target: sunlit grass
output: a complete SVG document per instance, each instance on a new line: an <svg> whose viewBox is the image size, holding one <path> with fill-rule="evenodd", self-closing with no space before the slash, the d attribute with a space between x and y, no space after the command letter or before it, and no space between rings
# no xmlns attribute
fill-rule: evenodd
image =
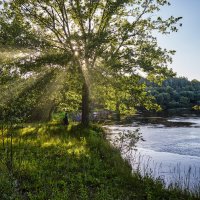
<svg viewBox="0 0 200 200"><path fill-rule="evenodd" d="M35 131L36 129L36 127L33 127L29 125L30 126L25 127L20 130L20 134L23 135L25 135Z"/></svg>
<svg viewBox="0 0 200 200"><path fill-rule="evenodd" d="M48 199L53 200L57 199L62 200L80 200L85 199L89 200L93 199L97 200L134 199L140 200L147 199L161 199L165 200L172 199L187 199L188 196L178 191L167 191L162 184L149 178L143 178L136 174L131 174L131 167L121 157L119 151L113 148L104 138L104 132L100 127L91 126L88 130L78 125L71 124L67 127L62 125L57 125L53 123L42 123L40 124L25 124L15 128L12 133L13 137L12 141L12 155L11 153L11 137L5 137L5 149L2 148L2 142L0 145L0 199L4 200L11 199L23 200L26 199L44 200ZM13 157L11 166L11 154Z"/></svg>
<svg viewBox="0 0 200 200"><path fill-rule="evenodd" d="M113 165L113 161L110 164L102 162L104 151L107 151L102 149L102 158L98 158L99 153L97 149L102 143L100 136L95 136L96 132L89 130L76 127L72 125L66 127L61 125L47 124L43 124L33 125L29 124L29 125L13 130L13 174L8 175L2 183L3 184L17 182L17 185L11 188L2 190L4 194L10 192L16 195L15 198L20 197L22 192L24 196L39 199L46 199L47 196L50 199L55 199L54 193L55 191L57 197L60 191L62 194L60 199L65 199L64 197L66 193L73 199L74 195L78 199L89 199L90 195L94 196L97 195L97 188L100 188L100 182L105 185L107 181L104 176L112 176L109 171L109 164ZM10 153L8 157L6 152L10 150L10 138L5 138L5 144L8 144L7 149L5 152L1 151L1 155L3 155L5 165L0 166L1 170L9 174L9 170L5 166L10 157ZM88 193L90 186L96 188L93 195ZM13 179L9 179L10 175L12 175ZM18 189L20 193L15 193ZM86 194L87 198L82 198ZM0 179L4 179L1 175ZM53 188L54 192L50 188ZM103 169L108 167L108 169Z"/></svg>

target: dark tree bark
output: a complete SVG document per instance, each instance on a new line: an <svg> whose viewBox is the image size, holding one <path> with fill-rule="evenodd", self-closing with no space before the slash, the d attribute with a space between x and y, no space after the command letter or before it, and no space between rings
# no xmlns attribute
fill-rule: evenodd
<svg viewBox="0 0 200 200"><path fill-rule="evenodd" d="M56 104L54 102L49 111L48 117L48 121L51 121L52 115L55 110L56 106Z"/></svg>
<svg viewBox="0 0 200 200"><path fill-rule="evenodd" d="M87 84L85 83L83 83L82 92L82 120L81 122L83 126L87 127L89 124L89 88Z"/></svg>
<svg viewBox="0 0 200 200"><path fill-rule="evenodd" d="M116 104L116 120L119 121L121 120L121 116L120 109L119 110L120 103L118 101Z"/></svg>

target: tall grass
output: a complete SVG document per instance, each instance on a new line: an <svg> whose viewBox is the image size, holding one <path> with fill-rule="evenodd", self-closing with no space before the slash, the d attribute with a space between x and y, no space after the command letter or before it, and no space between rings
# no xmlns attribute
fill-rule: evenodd
<svg viewBox="0 0 200 200"><path fill-rule="evenodd" d="M166 167L161 163L157 163L149 156L138 152L136 146L138 141L143 139L140 133L139 128L133 131L111 132L107 137L114 146L119 149L124 159L128 161L132 167L133 173L137 174L145 179L145 178L154 180L154 182L160 182L166 189L175 191L179 191L187 195L195 198L200 199L200 167L193 165L186 168L185 166L181 165L181 163L177 163L175 166L171 164L170 166Z"/></svg>

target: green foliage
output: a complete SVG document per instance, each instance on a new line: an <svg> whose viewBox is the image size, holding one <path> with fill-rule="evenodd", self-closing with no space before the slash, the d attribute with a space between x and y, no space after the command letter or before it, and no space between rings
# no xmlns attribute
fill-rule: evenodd
<svg viewBox="0 0 200 200"><path fill-rule="evenodd" d="M7 153L10 153L10 137L5 138L7 144L6 149L1 149L0 154L1 158L0 165L0 199L5 200L12 199L16 199L20 200L25 199L48 199L57 200L78 199L83 200L95 199L100 200L109 199L113 200L118 199L135 199L140 200L149 199L161 199L165 200L172 199L198 199L185 193L172 189L170 191L165 189L161 182L155 181L148 177L142 178L140 175L131 173L131 169L127 162L122 159L118 150L112 147L104 138L104 133L101 127L93 125L89 129L85 129L81 126L71 126L67 127L53 124L27 124L22 127L19 126L12 129L13 135L13 167L11 172L6 164L8 160Z"/></svg>
<svg viewBox="0 0 200 200"><path fill-rule="evenodd" d="M136 174L131 174L131 169L127 162L122 159L119 152L111 146L104 138L102 128L93 125L90 129L85 129L81 126L64 127L51 124L29 125L22 127L16 127L13 131L13 170L12 172L6 167L7 155L6 151L10 152L10 140L7 136L7 145L6 150L1 149L0 176L0 196L2 200L13 199L95 199L139 199L173 199L190 198L187 195L175 190L169 191L165 190L163 185L159 181L155 182L149 178L142 178Z"/></svg>
<svg viewBox="0 0 200 200"><path fill-rule="evenodd" d="M131 115L135 113L137 108L143 107L144 108L148 110L156 110L156 111L160 110L160 109L159 105L155 103L155 100L153 96L147 90L146 84L142 81L140 76L133 75L119 76L115 75L114 77L107 78L106 81L102 78L103 79L99 78L98 84L93 84L92 87L92 102L94 103L93 108L98 108L100 109L105 108L109 110L114 111L120 115Z"/></svg>
<svg viewBox="0 0 200 200"><path fill-rule="evenodd" d="M70 112L80 110L81 98L81 83L80 78L77 73L75 69L69 69L69 73L65 74L65 69L58 67L45 67L45 65L53 62L58 63L58 59L61 63L66 61L67 57L64 58L57 55L52 55L49 51L49 54L43 55L42 54L40 58L36 59L36 63L32 63L32 65L27 65L30 64L30 60L23 64L24 68L19 71L19 68L13 67L16 65L4 65L1 70L0 79L0 89L1 93L0 102L0 119L8 122L11 121L15 122L35 120L33 121L46 121L51 119L51 115L56 109L62 111L66 109Z"/></svg>
<svg viewBox="0 0 200 200"><path fill-rule="evenodd" d="M163 86L159 86L154 84L149 84L151 85L149 88L151 92L151 93L155 98L157 103L165 110L175 108L187 108L191 110L193 106L194 109L198 107L200 102L200 97L199 93L200 89L200 82L196 80L189 81L188 79L184 78L171 78L166 80L165 80L162 85Z"/></svg>
<svg viewBox="0 0 200 200"><path fill-rule="evenodd" d="M200 110L200 106L196 105L192 107L194 108L192 109L196 110Z"/></svg>
<svg viewBox="0 0 200 200"><path fill-rule="evenodd" d="M31 29L31 24L27 21L24 22L22 18L19 16L13 14L10 9L10 6L7 5L10 3L4 2L4 4L2 7L5 9L0 9L0 46L11 46L20 48L23 47L27 48L27 46L30 48L41 47L49 44L44 40L42 40L38 31L34 32L31 32L32 28Z"/></svg>
<svg viewBox="0 0 200 200"><path fill-rule="evenodd" d="M110 98L105 104L113 109L113 104L116 104L116 110L123 113L135 111L134 105L140 106L142 104L148 109L158 109L158 105L151 103L152 97L143 103L148 96L144 90L143 84L135 83L133 79L138 77L138 72L146 72L148 80L161 83L166 77L175 75L167 66L171 58L175 51L168 51L159 47L156 39L152 33L157 32L164 34L178 31L180 17L170 17L166 19L159 17L148 17L155 16L162 6L169 5L168 1L148 0L134 1L130 0L122 1L118 0L116 1L112 0L106 1L102 0L96 1L86 0L76 1L55 1L51 0L47 1L33 0L25 1L13 0L8 2L2 1L0 12L0 43L4 45L18 47L26 47L33 50L26 53L28 54L14 59L3 59L3 67L10 71L15 68L21 76L37 74L53 68L60 69L63 73L63 77L67 76L78 79L75 85L77 89L64 91L64 95L59 94L52 100L55 107L62 102L62 107L67 107L68 110L77 110L80 106L80 101L82 101L82 109L83 113L82 117L88 125L89 113L89 100L93 84L99 84L95 77L99 76L103 79L113 79L116 84L110 84L106 93L113 93ZM67 101L63 103L60 96L67 96ZM129 73L130 81L124 81ZM68 80L71 85L75 82ZM113 99L117 96L116 103ZM85 90L82 90L82 86L85 86ZM138 92L138 95L133 95Z"/></svg>
<svg viewBox="0 0 200 200"><path fill-rule="evenodd" d="M113 140L113 144L119 149L123 156L123 154L125 154L129 153L133 150L136 150L136 145L138 142L138 141L142 140L142 138L141 134L140 129L137 129L133 131L127 131L119 132L119 133Z"/></svg>

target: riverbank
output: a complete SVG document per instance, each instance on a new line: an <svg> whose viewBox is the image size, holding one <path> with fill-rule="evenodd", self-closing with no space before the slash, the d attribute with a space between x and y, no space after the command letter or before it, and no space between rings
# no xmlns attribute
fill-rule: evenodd
<svg viewBox="0 0 200 200"><path fill-rule="evenodd" d="M72 125L65 127L61 125L51 124L30 124L14 130L9 131L0 144L0 157L2 158L0 164L0 200L14 199L17 200L31 199L44 200L48 199L57 200L65 200L69 199L74 200L86 199L105 200L128 199L144 200L142 199L154 200L161 199L165 200L190 199L200 199L188 193L174 189L165 189L164 185L158 180L154 180L149 177L142 177L136 173L132 173L131 167L127 162L123 160L118 150L111 146L109 142L105 139L105 134L102 128L98 126L92 126L86 129L78 125Z"/></svg>
<svg viewBox="0 0 200 200"><path fill-rule="evenodd" d="M125 125L119 125L107 126L110 130L111 134L108 135L108 139L113 143L115 143L115 138L120 136L121 133L126 134L134 132L139 128L142 138L137 144L136 150L122 151L123 157L129 159L133 169L137 171L144 176L148 175L155 179L158 178L162 179L165 183L166 187L172 186L181 188L183 190L187 190L194 193L200 194L200 164L199 149L200 141L199 139L200 117L194 116L188 117L175 117L165 118L147 117L139 121L139 118L133 121L132 124ZM130 143L131 145L131 138L124 138L122 146L126 146Z"/></svg>

